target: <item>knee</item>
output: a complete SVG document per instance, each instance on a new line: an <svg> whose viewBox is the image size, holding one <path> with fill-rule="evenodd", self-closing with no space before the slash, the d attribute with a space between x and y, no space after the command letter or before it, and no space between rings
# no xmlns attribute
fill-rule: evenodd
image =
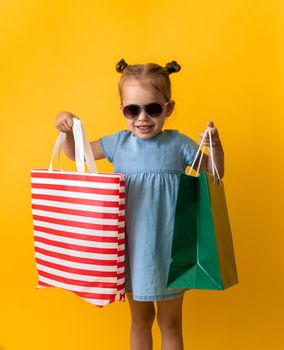
<svg viewBox="0 0 284 350"><path fill-rule="evenodd" d="M181 331L182 327L182 322L181 315L170 315L163 313L158 313L157 316L157 321L160 329L162 333L178 333Z"/></svg>
<svg viewBox="0 0 284 350"><path fill-rule="evenodd" d="M155 310L154 308L145 313L134 313L131 315L132 327L134 327L136 329L147 329L152 327L155 317Z"/></svg>

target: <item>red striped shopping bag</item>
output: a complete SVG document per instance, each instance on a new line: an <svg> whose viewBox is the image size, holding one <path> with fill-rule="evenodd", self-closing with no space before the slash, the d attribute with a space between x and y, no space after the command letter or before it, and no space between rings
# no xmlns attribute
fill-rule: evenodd
<svg viewBox="0 0 284 350"><path fill-rule="evenodd" d="M101 307L115 301L125 301L125 295L125 269L125 188L124 175L113 173L97 173L89 144L86 140L80 122L74 118L73 132L75 141L77 172L58 171L52 169L53 157L60 152L60 145L64 140L66 134L60 133L53 151L50 169L35 169L31 171L32 202L32 211L34 230L34 240L36 264L38 273L38 287L58 287L71 291L91 303ZM84 155L89 169L92 173L84 173Z"/></svg>

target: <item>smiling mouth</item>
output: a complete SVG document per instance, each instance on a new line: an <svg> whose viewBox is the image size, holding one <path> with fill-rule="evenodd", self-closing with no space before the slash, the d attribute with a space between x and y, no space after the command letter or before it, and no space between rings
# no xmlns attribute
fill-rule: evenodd
<svg viewBox="0 0 284 350"><path fill-rule="evenodd" d="M141 131L147 132L148 131L154 126L152 125L139 125L141 126L136 126L136 128L137 128Z"/></svg>

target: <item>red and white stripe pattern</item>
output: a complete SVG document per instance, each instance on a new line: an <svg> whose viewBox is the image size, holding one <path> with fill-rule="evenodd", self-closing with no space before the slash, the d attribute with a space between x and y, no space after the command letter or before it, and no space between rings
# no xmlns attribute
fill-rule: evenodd
<svg viewBox="0 0 284 350"><path fill-rule="evenodd" d="M38 273L38 287L59 287L73 292L91 303L101 307L112 302L125 300L125 183L123 174L95 174L42 170L31 170L32 202L32 210L34 229L35 254Z"/></svg>

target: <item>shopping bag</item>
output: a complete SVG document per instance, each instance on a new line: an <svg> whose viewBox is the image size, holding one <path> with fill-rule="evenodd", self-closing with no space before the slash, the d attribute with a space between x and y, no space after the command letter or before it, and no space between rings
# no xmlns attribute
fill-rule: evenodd
<svg viewBox="0 0 284 350"><path fill-rule="evenodd" d="M38 287L59 287L74 293L91 303L101 307L116 301L125 301L125 262L125 188L124 175L119 173L97 173L91 149L79 120L74 118L73 135L74 133L77 172L70 172L59 170L53 170L53 160L55 156L59 155L61 146L65 138L65 133L59 133L52 155L49 169L32 169L31 174L32 202L32 211L34 231L34 246L38 278ZM85 172L84 157L90 172Z"/></svg>
<svg viewBox="0 0 284 350"><path fill-rule="evenodd" d="M213 157L212 162L213 175L203 171L199 176L181 175L177 200L171 256L167 286L171 288L198 289L223 290L238 283L238 279L231 231L226 202L223 182L220 178ZM196 155L192 166L194 165L203 143L205 136L209 131L210 147L210 151L212 156L212 145L210 129L207 129ZM197 172L198 175L202 157L201 156Z"/></svg>

